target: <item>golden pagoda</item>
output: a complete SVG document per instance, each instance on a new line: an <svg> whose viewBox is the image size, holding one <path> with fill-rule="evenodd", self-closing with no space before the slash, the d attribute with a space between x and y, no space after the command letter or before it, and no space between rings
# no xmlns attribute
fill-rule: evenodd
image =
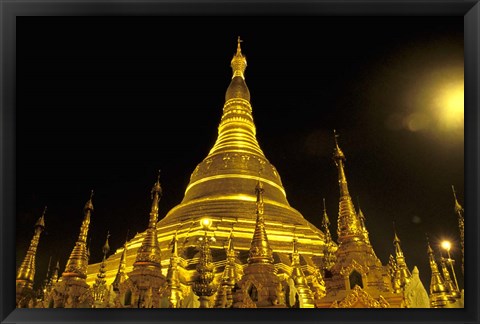
<svg viewBox="0 0 480 324"><path fill-rule="evenodd" d="M288 277L293 269L290 257L292 238L296 235L300 264L306 276L312 275L323 262L326 239L324 233L304 218L300 212L290 206L279 173L266 157L257 140L250 99L250 93L245 80L247 61L241 50L241 41L239 37L236 52L231 60L232 78L226 92L223 111L218 128L218 136L211 150L192 172L183 200L169 211L156 225L158 242L161 252L161 268L163 275L167 275L171 254L170 244L176 234L178 248L177 271L182 293L185 299L183 307L195 307L192 303L197 303L192 293L192 286L200 259L200 246L197 240L205 235L200 220L207 218L211 221L209 232L217 239L209 244L211 251L216 283L220 282L226 265L230 262L225 249L231 236L240 268L248 263L249 252L256 225L256 203L255 186L259 180L264 188L263 209L265 225L273 260L272 265L278 275ZM126 258L125 273L130 272L135 263L135 255L150 232L146 231L137 235L107 259L106 276L107 284L112 283L117 273L122 253L126 248L129 252ZM93 284L100 267L100 263L89 265L87 282ZM210 299L210 305L216 304L214 295Z"/></svg>
<svg viewBox="0 0 480 324"><path fill-rule="evenodd" d="M25 257L17 272L16 279L16 306L22 308L29 307L34 296L33 286L35 274L35 262L37 249L39 242L40 236L45 227L45 223L44 219L47 207L46 206L41 216L34 225L34 235L31 241Z"/></svg>
<svg viewBox="0 0 480 324"><path fill-rule="evenodd" d="M87 237L91 218L91 214L94 208L92 203L93 191L92 189L90 198L86 203L84 207L84 217L78 238L68 260L64 271L58 281L54 285L48 303L49 307L60 308L90 308L93 304L93 296L90 289L90 285L86 283L89 254L87 247Z"/></svg>
<svg viewBox="0 0 480 324"><path fill-rule="evenodd" d="M431 270L430 295L430 304L431 308L444 308L448 307L449 301L448 290L444 283L444 280L441 275L434 257L434 253L428 241L427 248L427 252L429 257L429 261Z"/></svg>
<svg viewBox="0 0 480 324"><path fill-rule="evenodd" d="M326 296L316 303L316 307L321 308L335 307L346 308L368 308L403 307L403 299L402 294L394 293L387 267L383 265L377 257L370 242L364 221L365 215L356 212L349 192L345 169L346 158L337 141L338 136L335 131L335 145L333 158L338 170L338 179L340 194L337 231L339 244L335 254L335 262L328 270L328 277L325 278Z"/></svg>

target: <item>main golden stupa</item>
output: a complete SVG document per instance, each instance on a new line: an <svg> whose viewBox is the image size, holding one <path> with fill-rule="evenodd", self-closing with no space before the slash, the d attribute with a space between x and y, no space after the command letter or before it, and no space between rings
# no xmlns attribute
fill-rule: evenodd
<svg viewBox="0 0 480 324"><path fill-rule="evenodd" d="M161 249L162 270L166 275L170 256L170 244L174 236L177 238L181 263L185 267L182 274L185 284L192 280L198 260L198 239L205 234L199 221L204 218L210 219L212 224L208 231L216 238L210 245L217 274L220 275L226 263L226 249L229 237L233 235L233 243L238 254L239 264L245 264L255 227L255 211L256 205L255 186L259 180L264 186L264 210L265 224L277 271L289 273L291 265L290 257L293 237L297 238L297 248L302 257L302 264L313 273L322 262L325 245L324 233L305 219L300 212L290 206L279 173L266 157L257 141L249 90L245 81L246 57L242 54L239 39L236 53L231 62L233 73L231 81L226 91L223 112L218 129L218 137L213 147L203 161L199 163L192 173L182 201L174 207L157 224L158 241ZM146 234L140 233L127 243L127 273L133 264L138 250ZM106 260L106 279L109 284L115 278L123 247ZM87 283L94 283L100 264L91 264L88 269Z"/></svg>

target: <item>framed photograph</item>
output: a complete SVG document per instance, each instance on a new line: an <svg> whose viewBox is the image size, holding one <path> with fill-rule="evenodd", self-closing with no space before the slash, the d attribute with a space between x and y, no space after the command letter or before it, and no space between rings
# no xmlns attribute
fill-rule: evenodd
<svg viewBox="0 0 480 324"><path fill-rule="evenodd" d="M479 1L448 2L432 1L333 2L320 0L307 3L281 2L64 2L5 3L2 8L2 219L0 227L3 271L1 285L2 323L35 322L164 322L177 321L245 322L280 321L293 322L420 321L477 322L478 318L477 246L478 148Z"/></svg>

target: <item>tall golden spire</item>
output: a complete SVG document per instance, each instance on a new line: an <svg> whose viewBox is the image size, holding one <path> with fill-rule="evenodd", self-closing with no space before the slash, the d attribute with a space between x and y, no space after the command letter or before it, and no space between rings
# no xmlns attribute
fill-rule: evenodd
<svg viewBox="0 0 480 324"><path fill-rule="evenodd" d="M149 220L149 224L144 239L140 248L138 249L136 259L134 263L134 268L140 266L153 266L158 268L161 267L161 251L158 242L157 235L156 224L158 220L158 206L162 193L162 189L160 185L160 170L158 175L157 180L154 185L151 192L152 203L150 215Z"/></svg>
<svg viewBox="0 0 480 324"><path fill-rule="evenodd" d="M299 296L299 300L300 304L299 307L304 308L313 308L314 306L313 294L310 288L306 277L301 267L300 262L300 256L298 251L297 242L298 242L296 237L294 237L293 242L293 249L291 257L292 261L292 270L291 277L297 290Z"/></svg>
<svg viewBox="0 0 480 324"><path fill-rule="evenodd" d="M452 279L451 280L450 274L446 265L446 259L442 257L441 257L440 261L441 265L444 282L444 284L447 290L448 294L453 302L456 298L460 298L460 294Z"/></svg>
<svg viewBox="0 0 480 324"><path fill-rule="evenodd" d="M410 281L412 275L406 264L405 259L400 243L401 242L397 234L394 225L394 238L393 243L395 247L396 259L396 266L393 283L395 292L401 292L404 288Z"/></svg>
<svg viewBox="0 0 480 324"><path fill-rule="evenodd" d="M357 216L360 223L360 226L364 236L365 242L370 245L369 235L368 231L366 227L366 218L360 206L360 203L358 198L357 196L358 208L358 212Z"/></svg>
<svg viewBox="0 0 480 324"><path fill-rule="evenodd" d="M325 234L325 242L326 244L331 242L332 240L331 234L329 229L330 223L326 208L325 198L323 198L323 213L322 224L322 228Z"/></svg>
<svg viewBox="0 0 480 324"><path fill-rule="evenodd" d="M333 157L333 159L338 169L338 179L340 190L340 198L339 207L338 226L337 230L338 236L338 242L340 243L353 238L357 240L363 238L363 233L361 225L356 213L351 197L349 193L344 164L346 160L346 158L343 152L340 148L337 140L338 136L335 130L334 132L335 138L335 147Z"/></svg>
<svg viewBox="0 0 480 324"><path fill-rule="evenodd" d="M225 103L223 109L223 114L218 129L218 137L216 143L210 151L207 159L218 153L250 153L255 154L264 159L265 159L264 153L260 148L256 138L256 130L253 119L250 101L250 93L245 81L244 73L247 65L246 60L241 52L240 43L240 37L238 40L237 51L232 60L231 65L233 72L232 79L227 89L225 97Z"/></svg>
<svg viewBox="0 0 480 324"><path fill-rule="evenodd" d="M56 266L55 266L53 274L51 280L52 284L57 282L58 280L58 276L60 268L59 261L57 260Z"/></svg>
<svg viewBox="0 0 480 324"><path fill-rule="evenodd" d="M323 205L324 209L323 210L322 227L325 235L324 256L324 263L323 267L326 269L330 269L333 265L335 261L335 256L333 251L332 250L333 244L333 240L329 229L330 223L326 208L325 198L323 198Z"/></svg>
<svg viewBox="0 0 480 324"><path fill-rule="evenodd" d="M171 243L171 250L170 263L167 272L166 281L167 279L167 286L168 292L169 308L176 308L180 307L180 303L182 298L182 290L181 288L178 267L179 258L178 255L178 246L177 233L175 233Z"/></svg>
<svg viewBox="0 0 480 324"><path fill-rule="evenodd" d="M252 241L249 253L248 262L249 264L256 263L273 263L273 259L272 250L269 245L267 236L265 228L264 216L263 215L264 211L264 207L263 196L264 191L262 183L259 180L255 189L257 198L256 205L256 224Z"/></svg>
<svg viewBox="0 0 480 324"><path fill-rule="evenodd" d="M110 236L109 230L106 237L106 241L103 247L102 246L103 257L95 283L93 284L93 288L94 300L98 302L103 302L105 295L107 291L106 284L105 276L106 270L106 256L110 249L108 240Z"/></svg>
<svg viewBox="0 0 480 324"><path fill-rule="evenodd" d="M41 216L37 221L34 226L34 233L33 237L31 241L25 257L17 272L16 280L16 284L18 288L27 288L32 289L33 287L35 272L35 265L36 253L41 233L42 233L45 227L44 219L47 208L46 205Z"/></svg>
<svg viewBox="0 0 480 324"><path fill-rule="evenodd" d="M432 308L442 308L446 306L448 301L447 290L444 284L443 278L442 278L435 260L433 251L427 237L427 252L429 256L429 260L431 271L430 296L430 303Z"/></svg>
<svg viewBox="0 0 480 324"><path fill-rule="evenodd" d="M51 269L51 262L52 256L50 256L47 268L47 270L44 281L43 286L43 292L45 293L48 288L51 284L51 279L50 275Z"/></svg>
<svg viewBox="0 0 480 324"><path fill-rule="evenodd" d="M61 277L77 277L85 279L87 275L88 257L87 246L86 248L88 232L90 222L91 214L94 208L93 207L92 199L93 195L93 190L91 190L90 198L87 202L84 207L84 218L80 230L80 234L67 262L66 268Z"/></svg>
<svg viewBox="0 0 480 324"><path fill-rule="evenodd" d="M126 281L127 277L126 273L127 255L127 254L127 253L128 231L127 234L122 253L120 257L120 258L119 266L115 278L112 283L113 289L114 291L118 291L121 284Z"/></svg>
<svg viewBox="0 0 480 324"><path fill-rule="evenodd" d="M231 232L228 240L228 244L226 249L226 253L227 257L226 263L216 297L215 304L215 308L228 308L232 306L233 302L233 296L232 291L237 281L236 262L236 253L233 242L233 232Z"/></svg>
<svg viewBox="0 0 480 324"><path fill-rule="evenodd" d="M454 197L455 202L455 206L454 208L456 215L457 213L459 227L462 256L462 266L461 264L462 270L462 275L464 272L464 210L463 208L458 201L456 195L455 189L453 185L452 184L452 189Z"/></svg>

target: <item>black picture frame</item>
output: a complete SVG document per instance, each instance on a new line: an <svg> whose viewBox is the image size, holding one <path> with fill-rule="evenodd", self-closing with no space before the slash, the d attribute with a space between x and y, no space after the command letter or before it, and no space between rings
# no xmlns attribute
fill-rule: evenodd
<svg viewBox="0 0 480 324"><path fill-rule="evenodd" d="M466 232L467 247L478 247L478 178L479 101L480 19L480 7L478 0L452 1L324 1L208 1L152 1L148 2L122 1L74 1L52 2L45 1L5 2L0 6L2 25L1 55L2 59L1 101L1 170L0 205L2 209L0 232L0 252L2 271L0 287L1 323L80 322L130 322L134 323L161 322L263 322L267 321L290 322L447 322L478 323L478 261L480 257L476 248L466 248L466 263L465 276L468 287L465 293L465 308L434 311L429 309L391 310L350 309L343 312L328 310L307 310L300 312L277 310L225 310L191 309L174 310L162 309L143 310L101 309L90 310L74 309L15 309L14 300L15 253L13 249L15 233L15 71L16 17L27 15L45 16L56 15L171 15L371 15L410 15L419 16L442 15L456 15L464 17L465 35L465 94L466 117L465 124L467 158L465 162L465 171L468 176L465 187Z"/></svg>

